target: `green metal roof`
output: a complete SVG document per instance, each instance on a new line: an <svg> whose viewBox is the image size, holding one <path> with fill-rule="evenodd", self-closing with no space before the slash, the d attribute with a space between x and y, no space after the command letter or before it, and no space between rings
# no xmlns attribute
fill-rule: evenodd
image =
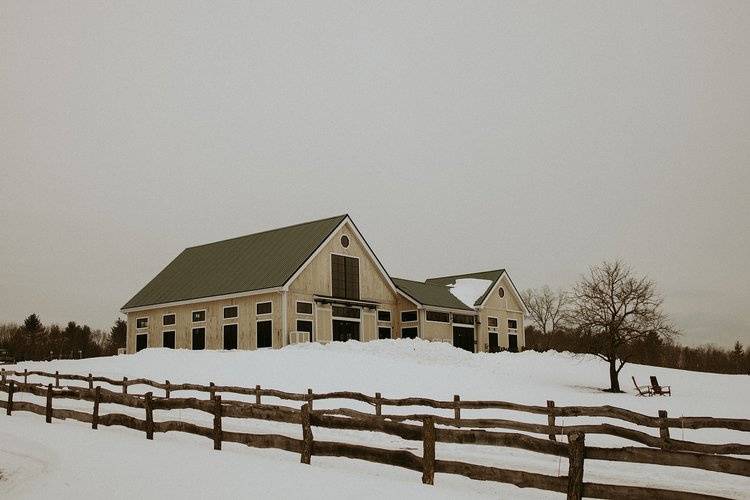
<svg viewBox="0 0 750 500"><path fill-rule="evenodd" d="M451 309L468 310L474 310L462 302L451 293L449 287L442 285L433 284L397 278L392 278L393 283L403 292L408 295L421 304L426 305Z"/></svg>
<svg viewBox="0 0 750 500"><path fill-rule="evenodd" d="M283 286L348 215L337 216L188 248L181 253L127 303L122 307L125 309L258 290Z"/></svg>
<svg viewBox="0 0 750 500"><path fill-rule="evenodd" d="M492 283L482 295L476 301L473 305L478 306L482 304L488 294L505 271L504 269L500 269L496 270L487 271L440 277L428 278L424 283L446 287L455 283L458 279L471 278L477 279L490 280Z"/></svg>

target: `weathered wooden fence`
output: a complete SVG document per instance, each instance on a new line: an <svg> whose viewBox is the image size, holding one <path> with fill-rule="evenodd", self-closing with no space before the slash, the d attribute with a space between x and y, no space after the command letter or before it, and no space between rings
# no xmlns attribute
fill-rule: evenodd
<svg viewBox="0 0 750 500"><path fill-rule="evenodd" d="M309 464L312 456L337 456L397 466L421 472L424 484L433 484L435 472L463 475L473 479L494 481L564 493L570 498L719 498L696 493L643 487L588 483L583 481L585 459L687 467L750 477L750 460L725 455L750 455L750 445L736 443L710 444L671 439L669 428L718 428L750 432L750 420L706 417L669 418L663 410L655 417L615 407L556 406L549 400L546 406L523 405L500 401L466 401L455 395L451 402L422 398L388 399L377 393L373 396L355 392L293 393L270 389L229 386L161 383L147 379L122 379L30 371L9 371L1 370L0 390L8 395L0 404L9 416L14 411L25 411L45 415L46 421L66 418L90 423L92 427L118 425L141 431L151 440L155 433L177 431L200 435L212 439L215 449L221 449L222 442L241 443L252 447L281 449L300 454L302 463ZM435 442L509 447L568 458L568 476L557 476L437 459L435 453ZM393 450L347 443L314 440L312 427L379 432L409 440L422 441L422 457L407 450ZM302 439L277 434L257 434L222 430L222 417L257 419L302 425ZM461 409L498 409L548 415L547 425L492 418L461 418ZM557 426L556 417L603 417L659 429L659 438L639 430L606 424ZM202 411L213 415L212 428L178 420L154 421L153 410L189 409ZM606 434L640 443L647 446L611 448L594 447L585 445L585 434ZM344 408L314 410L314 400L341 399L363 402L374 406L374 414ZM415 406L453 410L453 417L425 414L393 415L382 413L386 406ZM52 407L54 399L73 399L93 402L93 413ZM100 404L116 404L144 410L144 419L120 413L100 414ZM164 391L163 395L146 394L128 394L128 386L143 385ZM262 403L263 396L304 403L298 408ZM26 393L45 398L46 405L14 400L16 393ZM173 397L176 391L209 392L209 399ZM223 399L219 393L256 396L254 402ZM490 431L485 429L509 429L548 436L540 438L518 433ZM32 376L54 379L56 383L34 384L27 380ZM86 387L62 386L60 381L86 381ZM118 393L94 384L104 383L122 388ZM558 436L567 436L567 443L558 441ZM22 382L12 377L24 377Z"/></svg>

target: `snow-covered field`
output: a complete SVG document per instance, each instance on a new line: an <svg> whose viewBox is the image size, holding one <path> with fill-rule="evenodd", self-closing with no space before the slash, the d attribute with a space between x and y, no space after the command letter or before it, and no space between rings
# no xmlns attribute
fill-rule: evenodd
<svg viewBox="0 0 750 500"><path fill-rule="evenodd" d="M350 390L390 397L422 396L447 400L460 393L462 399L490 399L544 405L549 398L558 405L613 405L653 415L662 408L672 415L750 418L750 377L706 374L627 364L620 375L625 394L608 394L599 389L607 384L607 366L597 358L559 353L524 353L470 354L445 344L411 340L387 341L297 345L278 350L220 352L152 349L130 356L18 364L19 368L121 377L248 386L260 385L292 392ZM117 427L92 430L88 424L59 420L47 425L40 415L18 412L9 417L0 414L0 498L134 498L253 496L263 498L387 498L397 496L415 498L522 498L561 497L552 493L437 473L434 486L421 485L421 474L403 469L342 458L313 457L311 466L300 465L298 455L278 450L261 450L224 442L222 451L213 451L210 439L179 433L158 434L149 442L141 432ZM639 485L698 492L736 498L750 498L750 478L683 468L586 460L585 481ZM436 457L562 476L568 469L566 459L508 448L438 444ZM421 452L421 443L376 433L313 428L315 438L345 441ZM750 444L750 433L719 430L672 430L672 437L703 442L737 442ZM224 429L302 435L299 425L224 418ZM649 375L657 375L661 383L672 385L673 397L636 398L630 376L645 384ZM462 417L497 417L545 423L547 417L514 412L462 410ZM636 444L607 436L587 436L587 444L601 446L631 446ZM372 407L344 401L318 401L315 408L347 406L372 412ZM178 417L211 426L211 416L201 412L181 411ZM92 403L55 400L55 406L90 410ZM127 412L142 418L142 410L103 405L102 412ZM385 408L386 413L432 411L425 408ZM603 419L568 418L563 424L597 422ZM27 394L17 394L16 400L42 401ZM135 386L128 392L145 392L145 386ZM267 397L264 402L294 405ZM164 413L156 411L155 420L168 419Z"/></svg>

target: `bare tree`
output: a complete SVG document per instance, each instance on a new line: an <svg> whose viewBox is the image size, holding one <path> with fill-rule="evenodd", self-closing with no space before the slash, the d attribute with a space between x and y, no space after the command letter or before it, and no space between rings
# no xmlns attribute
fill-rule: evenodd
<svg viewBox="0 0 750 500"><path fill-rule="evenodd" d="M656 291L655 283L645 277L635 277L630 267L619 261L605 262L600 265L590 268L588 275L582 277L574 288L572 316L587 351L598 356L609 363L610 391L621 392L618 377L619 373L632 354L634 344L639 343L646 339L649 335L664 339L670 339L679 334L661 310L662 298Z"/></svg>
<svg viewBox="0 0 750 500"><path fill-rule="evenodd" d="M537 289L528 289L523 292L523 299L529 311L529 316L531 320L544 335L557 329L562 325L567 315L570 302L570 296L565 292L561 290L554 292L547 286Z"/></svg>

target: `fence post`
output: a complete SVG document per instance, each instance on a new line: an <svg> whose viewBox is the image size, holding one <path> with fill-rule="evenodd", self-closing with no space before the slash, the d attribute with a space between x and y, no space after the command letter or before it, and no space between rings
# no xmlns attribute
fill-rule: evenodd
<svg viewBox="0 0 750 500"><path fill-rule="evenodd" d="M47 388L46 401L46 409L45 413L46 423L52 423L52 384L50 383Z"/></svg>
<svg viewBox="0 0 750 500"><path fill-rule="evenodd" d="M661 447L666 449L669 445L670 437L670 432L666 422L668 415L667 410L659 410L658 415L660 420L659 423L659 432L661 440Z"/></svg>
<svg viewBox="0 0 750 500"><path fill-rule="evenodd" d="M458 421L459 421L461 417L460 408L460 396L458 395L454 395L453 402L454 400L454 418Z"/></svg>
<svg viewBox="0 0 750 500"><path fill-rule="evenodd" d="M0 379L3 384L5 384L6 380L6 376L5 369L3 368L1 369L0 370Z"/></svg>
<svg viewBox="0 0 750 500"><path fill-rule="evenodd" d="M585 434L579 433L573 433L569 435L569 469L568 473L567 500L579 500L582 498L583 488L584 461L585 455Z"/></svg>
<svg viewBox="0 0 750 500"><path fill-rule="evenodd" d="M88 383L90 391L92 388L93 390L93 377L91 373L89 373L88 376Z"/></svg>
<svg viewBox="0 0 750 500"><path fill-rule="evenodd" d="M434 417L428 416L423 419L423 471L422 480L423 484L434 485L435 460L435 439L436 441L434 422Z"/></svg>
<svg viewBox="0 0 750 500"><path fill-rule="evenodd" d="M555 416L554 412L555 404L553 400L547 400L547 408L549 409L548 420L548 426L551 428L548 436L550 440L556 441L556 433L554 429L555 425Z"/></svg>
<svg viewBox="0 0 750 500"><path fill-rule="evenodd" d="M92 429L97 429L98 425L99 417L99 409L101 398L101 386L96 386L94 393L94 404L92 416Z"/></svg>
<svg viewBox="0 0 750 500"><path fill-rule="evenodd" d="M28 382L28 369L26 368L24 368L24 384L25 386Z"/></svg>
<svg viewBox="0 0 750 500"><path fill-rule="evenodd" d="M210 398L212 401L215 397L216 396L215 385L213 382L210 382L209 385L209 390Z"/></svg>
<svg viewBox="0 0 750 500"><path fill-rule="evenodd" d="M128 380L127 377L123 377L122 388L122 394L127 394L127 384Z"/></svg>
<svg viewBox="0 0 750 500"><path fill-rule="evenodd" d="M375 412L376 416L380 416L382 415L382 411L381 394L380 392L376 392L375 397Z"/></svg>
<svg viewBox="0 0 750 500"><path fill-rule="evenodd" d="M311 428L311 414L310 416L311 408L308 402L302 406L301 417L303 440L301 454L301 463L306 464L310 464L313 451L313 436Z"/></svg>
<svg viewBox="0 0 750 500"><path fill-rule="evenodd" d="M55 374L55 387L58 388L60 387L59 376L59 371L56 371Z"/></svg>
<svg viewBox="0 0 750 500"><path fill-rule="evenodd" d="M169 380L166 380L165 397L167 399L171 398L170 397L171 387L170 389L170 384Z"/></svg>
<svg viewBox="0 0 750 500"><path fill-rule="evenodd" d="M260 385L256 385L255 389L256 399L256 404L261 404L261 387Z"/></svg>
<svg viewBox="0 0 750 500"><path fill-rule="evenodd" d="M153 396L152 392L146 392L144 400L144 406L146 414L146 436L148 440L153 440L153 430L154 426L153 419L152 396Z"/></svg>
<svg viewBox="0 0 750 500"><path fill-rule="evenodd" d="M313 409L313 392L311 388L308 388L307 393L307 399L309 406L310 411L314 410Z"/></svg>
<svg viewBox="0 0 750 500"><path fill-rule="evenodd" d="M221 396L217 395L213 397L214 405L214 426L213 430L214 450L221 450L222 436L222 419Z"/></svg>
<svg viewBox="0 0 750 500"><path fill-rule="evenodd" d="M8 393L8 398L6 410L6 415L10 416L12 412L13 402L13 397L15 381L11 379L9 382Z"/></svg>

